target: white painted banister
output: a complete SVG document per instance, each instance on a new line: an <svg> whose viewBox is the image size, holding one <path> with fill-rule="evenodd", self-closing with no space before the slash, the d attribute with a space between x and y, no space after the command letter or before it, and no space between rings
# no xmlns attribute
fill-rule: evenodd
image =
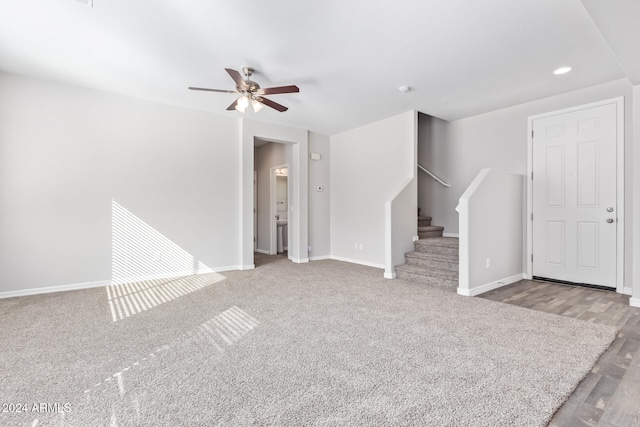
<svg viewBox="0 0 640 427"><path fill-rule="evenodd" d="M429 175L438 182L444 186L450 188L451 186L447 183L434 174L430 171L421 165L419 164L417 164L418 168L420 169Z"/></svg>

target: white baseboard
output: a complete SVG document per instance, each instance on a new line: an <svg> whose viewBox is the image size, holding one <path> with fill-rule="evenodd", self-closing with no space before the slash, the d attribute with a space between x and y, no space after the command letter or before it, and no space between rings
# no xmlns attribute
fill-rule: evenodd
<svg viewBox="0 0 640 427"><path fill-rule="evenodd" d="M632 288L630 287L624 287L621 292L622 294L627 295L632 295Z"/></svg>
<svg viewBox="0 0 640 427"><path fill-rule="evenodd" d="M330 258L334 260L352 263L381 269L385 269L385 266L382 264L373 263L365 261L358 260L346 258L344 257L335 256L331 255Z"/></svg>
<svg viewBox="0 0 640 427"><path fill-rule="evenodd" d="M457 288L457 294L465 296L475 296L489 291L518 281L523 279L524 275L522 272L513 276L495 281L469 289Z"/></svg>
<svg viewBox="0 0 640 427"><path fill-rule="evenodd" d="M241 270L246 270L255 269L255 264L252 264L248 265L244 265L238 266L238 269Z"/></svg>
<svg viewBox="0 0 640 427"><path fill-rule="evenodd" d="M307 263L309 262L309 258L301 258L299 259L295 258L291 258L291 261L295 263Z"/></svg>
<svg viewBox="0 0 640 427"><path fill-rule="evenodd" d="M443 232L443 237L448 237L459 238L459 234L457 233L449 233Z"/></svg>
<svg viewBox="0 0 640 427"><path fill-rule="evenodd" d="M640 298L630 298L629 303L630 306L635 307L639 307L640 309Z"/></svg>
<svg viewBox="0 0 640 427"><path fill-rule="evenodd" d="M332 258L328 255L323 255L325 256L319 256L309 257L310 262L311 261L315 261L331 259Z"/></svg>
<svg viewBox="0 0 640 427"><path fill-rule="evenodd" d="M22 290L0 292L0 299L41 294L60 292L66 291L88 289L113 285L113 280L103 280L99 281L72 284L47 287L34 288ZM191 270L185 272L171 273L171 274L134 277L130 278L127 283L149 280L160 280L169 279L186 276L195 275ZM237 266L229 266L217 267L206 271L195 273L197 275L202 275L226 271L251 269L256 267L254 265L248 266ZM120 279L117 283L124 283Z"/></svg>
<svg viewBox="0 0 640 427"><path fill-rule="evenodd" d="M396 274L395 272L389 273L388 274L385 270L384 277L384 278L389 279L394 279L396 278Z"/></svg>
<svg viewBox="0 0 640 427"><path fill-rule="evenodd" d="M271 252L267 250L257 249L256 248L255 252L267 255L271 255Z"/></svg>
<svg viewBox="0 0 640 427"><path fill-rule="evenodd" d="M33 295L75 290L94 288L107 286L111 284L111 280L88 282L75 284L54 286L11 291L0 292L0 299Z"/></svg>

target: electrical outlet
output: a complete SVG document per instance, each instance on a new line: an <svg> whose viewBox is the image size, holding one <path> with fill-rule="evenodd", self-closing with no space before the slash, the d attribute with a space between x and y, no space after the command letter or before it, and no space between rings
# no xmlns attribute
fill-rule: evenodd
<svg viewBox="0 0 640 427"><path fill-rule="evenodd" d="M360 247L357 249L362 250L363 250L363 244L361 243L360 242L358 246Z"/></svg>
<svg viewBox="0 0 640 427"><path fill-rule="evenodd" d="M490 258L486 258L486 267L487 269L491 267L491 260Z"/></svg>
<svg viewBox="0 0 640 427"><path fill-rule="evenodd" d="M358 244L356 243L354 243L354 250L358 250Z"/></svg>

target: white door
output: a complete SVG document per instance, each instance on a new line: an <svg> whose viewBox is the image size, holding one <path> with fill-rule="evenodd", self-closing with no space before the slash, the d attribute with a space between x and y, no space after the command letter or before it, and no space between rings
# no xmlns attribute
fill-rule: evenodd
<svg viewBox="0 0 640 427"><path fill-rule="evenodd" d="M533 276L573 282L611 287L616 287L617 209L616 197L617 119L616 115L617 107L615 103L533 120L533 175L532 179L533 205Z"/></svg>

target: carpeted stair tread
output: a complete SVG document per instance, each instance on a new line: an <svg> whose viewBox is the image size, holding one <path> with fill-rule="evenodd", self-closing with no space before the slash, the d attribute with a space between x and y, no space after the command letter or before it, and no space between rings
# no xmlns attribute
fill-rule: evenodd
<svg viewBox="0 0 640 427"><path fill-rule="evenodd" d="M417 217L418 221L431 221L432 219L432 217L430 216L419 216Z"/></svg>

